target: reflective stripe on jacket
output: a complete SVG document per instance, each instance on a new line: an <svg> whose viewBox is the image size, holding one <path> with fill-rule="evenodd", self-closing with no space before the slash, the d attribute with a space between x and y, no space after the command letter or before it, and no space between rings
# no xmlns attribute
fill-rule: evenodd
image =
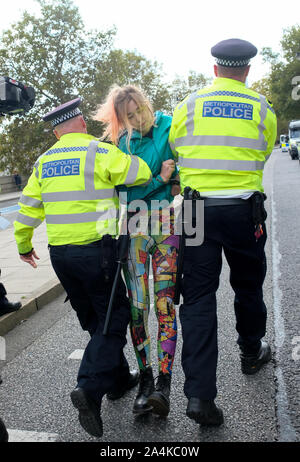
<svg viewBox="0 0 300 462"><path fill-rule="evenodd" d="M174 155L178 160L182 190L186 185L208 195L212 194L231 195L256 190L263 191L262 178L264 165L272 151L276 139L277 129L276 117L272 107L265 97L246 87L244 83L232 79L222 78L217 78L211 87L195 92L177 106L174 113L170 132L169 141Z"/></svg>
<svg viewBox="0 0 300 462"><path fill-rule="evenodd" d="M36 161L31 175L19 201L20 210L14 223L16 239L19 253L25 253L30 251L32 247L31 241L34 229L45 219L47 228L48 242L52 245L75 244L86 244L100 239L105 234L110 234L114 236L118 234L119 200L115 190L115 185L147 185L151 179L151 173L147 164L137 157L126 155L113 145L101 142L90 135L77 133L63 135L57 143Z"/></svg>

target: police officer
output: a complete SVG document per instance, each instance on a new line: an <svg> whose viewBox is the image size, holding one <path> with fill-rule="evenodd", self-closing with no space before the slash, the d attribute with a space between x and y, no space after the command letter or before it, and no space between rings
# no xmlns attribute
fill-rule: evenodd
<svg viewBox="0 0 300 462"><path fill-rule="evenodd" d="M116 242L119 202L114 185L136 185L147 184L151 179L151 173L146 163L136 156L126 155L114 146L103 142L87 134L86 124L79 107L81 100L77 98L58 107L43 117L44 121L51 121L57 141L53 146L38 158L19 202L21 208L14 223L16 240L21 259L36 268L38 256L32 246L32 238L34 230L45 218L52 265L68 296L83 329L88 331L91 338L85 350L78 374L76 387L71 393L72 404L79 410L79 420L82 427L90 434L98 437L102 436L103 431L100 413L102 397L110 391L120 396L138 383L138 372L130 373L123 351L126 341L126 331L130 316L130 308L124 283L120 281L117 291L111 317L108 334L103 336L103 328L116 268Z"/></svg>
<svg viewBox="0 0 300 462"><path fill-rule="evenodd" d="M264 200L262 181L264 165L271 153L276 139L276 117L271 104L265 97L246 87L245 82L249 72L249 60L257 54L257 49L249 42L237 39L229 39L216 44L210 51L217 61L214 70L216 78L211 86L193 93L177 106L174 113L169 140L180 167L180 179L182 190L188 187L204 200L204 240L202 245L185 247L182 290L183 300L180 310L183 338L182 364L185 375L184 391L188 399L187 416L200 424L219 425L223 423L223 412L214 402L217 395L216 376L218 350L217 343L217 327L216 296L221 270L223 250L230 267L230 282L235 294L234 306L241 359L242 373L254 374L272 357L268 343L261 340L265 336L266 322L266 307L263 300L263 284L266 272L266 262L264 250L266 239Z"/></svg>

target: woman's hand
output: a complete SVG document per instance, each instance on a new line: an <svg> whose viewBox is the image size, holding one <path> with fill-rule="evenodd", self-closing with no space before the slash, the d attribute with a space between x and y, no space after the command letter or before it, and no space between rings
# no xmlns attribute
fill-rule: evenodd
<svg viewBox="0 0 300 462"><path fill-rule="evenodd" d="M169 159L165 161L162 164L160 175L164 182L167 183L170 179L175 169L175 162L173 159Z"/></svg>

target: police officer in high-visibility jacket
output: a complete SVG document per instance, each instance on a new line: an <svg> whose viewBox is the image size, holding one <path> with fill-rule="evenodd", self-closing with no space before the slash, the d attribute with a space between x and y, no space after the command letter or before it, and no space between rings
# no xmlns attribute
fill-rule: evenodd
<svg viewBox="0 0 300 462"><path fill-rule="evenodd" d="M111 144L104 143L87 134L86 124L79 108L81 101L79 97L60 106L44 116L44 121L51 121L58 142L37 159L27 185L23 191L19 204L21 208L14 223L16 243L22 260L31 264L35 269L38 257L32 245L33 230L45 219L51 260L53 267L67 294L83 329L88 331L91 338L85 350L78 374L76 388L70 393L73 404L79 411L79 422L89 434L100 437L103 433L102 422L100 414L102 397L108 392L112 391L120 397L129 389L137 384L139 377L137 371L130 372L123 351L126 341L127 326L130 319L130 307L124 283L120 280L113 307L108 334L104 336L103 331L104 322L117 265L116 258L116 241L118 218L119 200L115 190L116 185L146 185L151 179L151 172L146 163L136 156L127 155Z"/></svg>
<svg viewBox="0 0 300 462"><path fill-rule="evenodd" d="M185 246L182 287L183 303L179 309L183 335L182 363L185 376L184 390L188 399L187 416L201 424L219 425L223 423L223 412L214 402L217 395L216 376L218 350L217 345L217 328L216 295L221 271L223 250L230 267L230 282L235 294L234 304L240 351L242 372L246 374L253 374L272 358L269 344L263 340L266 328L266 307L263 300L263 284L266 272L266 262L264 250L266 238L264 199L262 181L264 165L271 153L276 139L276 117L271 104L265 97L246 87L245 83L250 67L248 61L257 54L257 49L249 42L237 39L230 39L218 43L210 51L217 60L214 69L216 78L212 85L190 95L175 108L169 139L174 154L177 158L180 169L180 180L182 191L187 187L191 188L192 196L204 201L204 239L202 244Z"/></svg>

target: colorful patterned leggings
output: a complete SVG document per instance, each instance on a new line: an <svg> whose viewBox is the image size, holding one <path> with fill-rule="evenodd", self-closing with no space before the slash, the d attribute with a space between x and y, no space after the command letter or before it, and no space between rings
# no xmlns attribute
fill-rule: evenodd
<svg viewBox="0 0 300 462"><path fill-rule="evenodd" d="M130 327L132 340L140 370L144 370L147 366L151 366L151 347L148 326L148 319L150 307L149 284L149 269L150 255L152 259L154 286L154 305L158 323L157 347L158 359L158 371L171 375L176 345L177 335L176 312L173 301L175 290L179 236L174 235L174 210L171 208L170 225L170 234L151 235L148 228L148 234L142 233L131 235L128 264L124 271L131 307L131 322ZM160 231L164 219L161 212L159 218L159 225Z"/></svg>

